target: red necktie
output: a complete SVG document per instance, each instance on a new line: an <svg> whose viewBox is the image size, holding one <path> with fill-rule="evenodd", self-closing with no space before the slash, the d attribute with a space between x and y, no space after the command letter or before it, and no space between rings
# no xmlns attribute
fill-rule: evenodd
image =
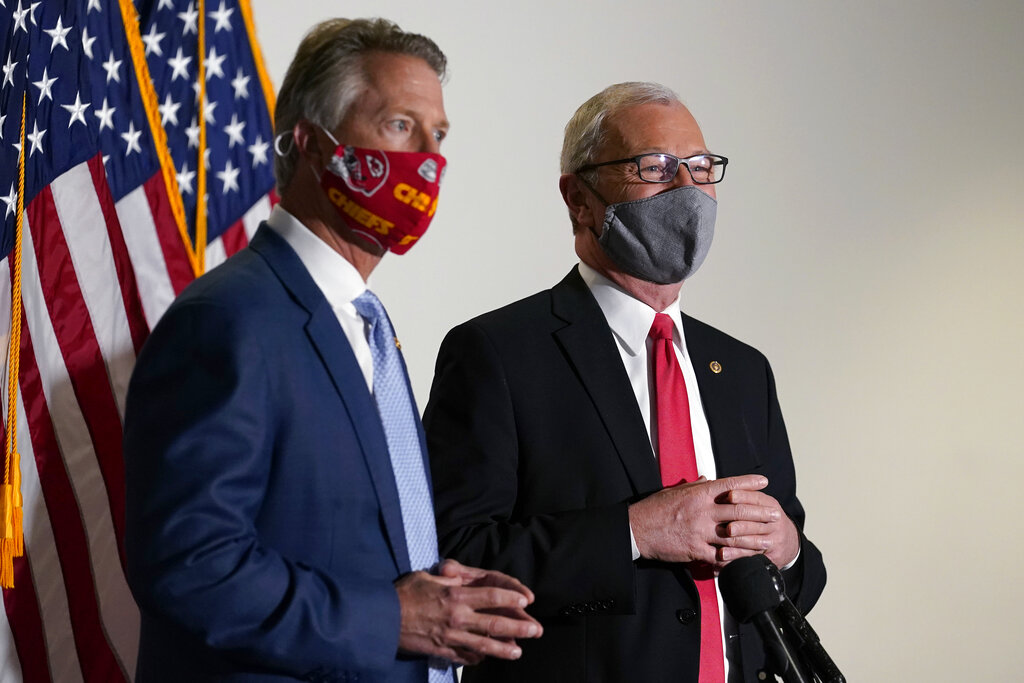
<svg viewBox="0 0 1024 683"><path fill-rule="evenodd" d="M655 399L658 433L660 471L663 485L667 487L698 479L686 385L673 347L673 321L667 314L657 313L649 335L653 342L652 352L655 381ZM702 563L691 563L689 567L697 589L700 604L701 632L699 683L723 683L725 679L721 624L713 571L710 566Z"/></svg>

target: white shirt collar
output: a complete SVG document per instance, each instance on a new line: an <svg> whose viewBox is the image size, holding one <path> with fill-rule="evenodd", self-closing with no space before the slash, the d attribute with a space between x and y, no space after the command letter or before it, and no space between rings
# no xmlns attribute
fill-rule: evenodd
<svg viewBox="0 0 1024 683"><path fill-rule="evenodd" d="M580 274L595 298L613 332L632 356L645 352L647 339L657 311L628 293L623 289L585 263L580 262L578 266ZM677 342L685 357L686 350L681 324L680 297L677 297L662 313L669 315L673 322Z"/></svg>
<svg viewBox="0 0 1024 683"><path fill-rule="evenodd" d="M334 310L350 306L352 301L367 290L367 285L358 271L352 264L307 228L297 219L279 205L275 206L267 220L267 224L293 248L301 261Z"/></svg>

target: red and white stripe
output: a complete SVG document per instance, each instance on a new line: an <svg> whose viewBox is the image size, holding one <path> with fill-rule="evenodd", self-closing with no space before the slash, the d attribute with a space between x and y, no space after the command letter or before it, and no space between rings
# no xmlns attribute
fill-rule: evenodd
<svg viewBox="0 0 1024 683"><path fill-rule="evenodd" d="M248 245L259 226L269 215L273 205L277 203L276 194L272 191L257 201L245 214L220 236L208 244L206 252L206 271L209 271Z"/></svg>
<svg viewBox="0 0 1024 683"><path fill-rule="evenodd" d="M148 328L153 327L173 300L194 277L184 242L171 212L166 185L158 172L145 183L123 197L116 205L126 247L134 272L136 281L142 285L139 292Z"/></svg>
<svg viewBox="0 0 1024 683"><path fill-rule="evenodd" d="M124 577L124 475L121 439L126 393L135 358L149 331L177 295L194 278L187 253L170 211L165 186L159 173L114 205L99 155L60 176L34 198L25 211L22 250L22 292L23 312L17 434L21 460L26 554L15 560L15 589L3 591L4 609L0 614L0 683L19 682L133 681L138 646L139 614ZM236 224L207 248L207 270L246 246L278 198L272 192L255 204ZM10 319L11 283L10 258L0 261L0 331Z"/></svg>
<svg viewBox="0 0 1024 683"><path fill-rule="evenodd" d="M165 265L153 271L136 263L131 246L147 241L136 234L144 228L159 230L149 208L123 201L114 208L99 156L64 173L35 197L24 213L22 265L23 328L22 332L18 439L22 465L26 556L16 561L15 590L4 592L5 618L0 635L0 681L132 681L137 652L139 616L123 572L124 478L121 438L125 396L134 360L149 329L149 316L162 312L170 300L146 299L148 292L165 286L163 297L183 286L178 262L168 267L167 252L161 248ZM10 268L4 260L4 269L5 305L10 301ZM122 229L122 221L134 220L130 238ZM157 284L145 279L154 273Z"/></svg>

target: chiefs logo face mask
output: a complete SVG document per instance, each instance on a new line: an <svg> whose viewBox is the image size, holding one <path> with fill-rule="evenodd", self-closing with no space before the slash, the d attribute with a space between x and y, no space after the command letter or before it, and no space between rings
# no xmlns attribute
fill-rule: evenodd
<svg viewBox="0 0 1024 683"><path fill-rule="evenodd" d="M375 150L339 144L329 132L324 130L337 147L320 180L322 188L342 219L355 234L384 249L400 255L406 253L426 231L436 210L439 187L446 164L445 158L439 154Z"/></svg>

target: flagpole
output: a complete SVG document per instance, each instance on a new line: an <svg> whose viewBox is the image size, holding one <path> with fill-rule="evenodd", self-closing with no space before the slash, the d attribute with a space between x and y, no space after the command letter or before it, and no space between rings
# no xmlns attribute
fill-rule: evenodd
<svg viewBox="0 0 1024 683"><path fill-rule="evenodd" d="M167 190L170 208L185 246L193 273L197 276L203 272L203 262L196 253L204 251L193 245L188 233L186 216L183 202L167 140L166 132L159 118L158 107L158 97L146 62L145 51L139 28L139 17L132 0L119 0L119 4L130 54L149 126Z"/></svg>
<svg viewBox="0 0 1024 683"><path fill-rule="evenodd" d="M207 132L205 116L206 83L205 70L205 0L198 0L199 18L197 22L199 103L198 108L199 137L197 171L197 197L195 241L196 260L198 264L197 274L205 273L205 265L207 238L207 171L205 161L205 152L207 144Z"/></svg>

